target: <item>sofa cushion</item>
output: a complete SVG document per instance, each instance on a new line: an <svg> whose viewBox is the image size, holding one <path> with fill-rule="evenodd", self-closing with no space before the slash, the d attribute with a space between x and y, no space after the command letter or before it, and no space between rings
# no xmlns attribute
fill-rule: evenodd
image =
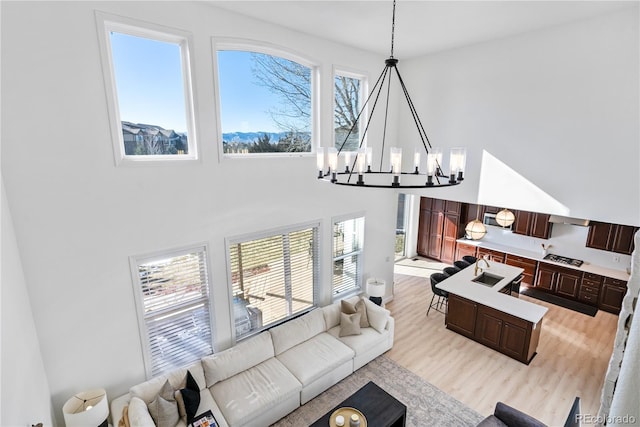
<svg viewBox="0 0 640 427"><path fill-rule="evenodd" d="M218 382L209 389L229 425L250 425L250 421L260 413L268 411L270 407L288 399L293 395L299 395L302 387L300 383L286 367L274 357L264 362L227 379Z"/></svg>
<svg viewBox="0 0 640 427"><path fill-rule="evenodd" d="M367 328L361 328L361 334L340 337L340 326L331 329L327 332L353 350L357 355L365 352L379 342L387 340L389 332L385 330L381 333L371 327Z"/></svg>
<svg viewBox="0 0 640 427"><path fill-rule="evenodd" d="M366 307L364 301L361 299L354 304L353 304L345 300L341 300L341 309L342 313L350 314L361 313L360 323L360 327L364 328L365 327L369 327L370 325L368 321Z"/></svg>
<svg viewBox="0 0 640 427"><path fill-rule="evenodd" d="M175 427L180 418L178 408L174 396L174 390L168 379L165 382L159 393L155 398L148 406L149 412L155 423L159 427Z"/></svg>
<svg viewBox="0 0 640 427"><path fill-rule="evenodd" d="M355 354L354 351L337 339L327 333L322 333L278 355L277 359L281 361L292 374L305 386L311 383L325 374L353 358Z"/></svg>
<svg viewBox="0 0 640 427"><path fill-rule="evenodd" d="M323 310L317 309L312 310L312 311L292 320L286 322L270 330L272 336L275 355L278 355L303 342L321 333L326 331L326 326L324 318Z"/></svg>
<svg viewBox="0 0 640 427"><path fill-rule="evenodd" d="M134 386L130 388L131 395L142 399L147 404L151 403L159 393L167 378L174 389L180 389L186 387L186 377L187 371L191 372L194 378L201 390L205 389L206 384L205 377L202 365L200 361L184 368L180 368L159 376L140 384Z"/></svg>
<svg viewBox="0 0 640 427"><path fill-rule="evenodd" d="M141 399L137 397L132 397L129 403L128 408L128 413L127 413L130 426L135 427L155 427L155 424L148 410L147 404Z"/></svg>
<svg viewBox="0 0 640 427"><path fill-rule="evenodd" d="M231 377L261 363L270 358L274 357L274 348L271 335L269 331L264 332L249 338L226 350L206 357L202 359L202 364L206 380L206 386L210 387L218 382Z"/></svg>
<svg viewBox="0 0 640 427"><path fill-rule="evenodd" d="M360 323L361 315L360 313L356 313L350 314L341 313L341 319L339 336L341 337L353 335L357 335L361 334L361 327Z"/></svg>
<svg viewBox="0 0 640 427"><path fill-rule="evenodd" d="M379 332L382 332L386 327L390 312L383 307L379 306L367 299L362 299L363 300L367 309L367 315L370 325Z"/></svg>

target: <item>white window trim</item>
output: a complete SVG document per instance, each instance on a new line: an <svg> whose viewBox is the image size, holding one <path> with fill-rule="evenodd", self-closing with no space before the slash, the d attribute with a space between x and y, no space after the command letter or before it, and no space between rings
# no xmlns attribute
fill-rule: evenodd
<svg viewBox="0 0 640 427"><path fill-rule="evenodd" d="M258 240L276 235L289 233L311 228L317 228L317 240L316 245L317 249L316 260L313 295L313 306L306 311L309 311L320 305L321 288L322 284L321 275L321 253L320 244L322 232L322 221L313 221L298 224L234 236L225 238L225 250L227 277L228 298L230 318L230 334L234 344L257 334L265 330L276 326L289 320L291 318L280 319L282 320L263 328L251 334L244 336L238 340L235 331L235 320L233 317L234 310L231 259L229 251L229 246L254 240ZM304 313L298 313L294 316L298 316Z"/></svg>
<svg viewBox="0 0 640 427"><path fill-rule="evenodd" d="M366 224L367 222L365 212L357 212L357 213L342 215L333 217L331 221L331 241L330 250L331 268L330 289L332 301L336 301L348 297L352 295L361 294L364 290L363 282L364 278L364 269ZM356 219L359 218L364 218L364 225L359 260L359 265L361 273L361 281L356 288L354 288L338 293L334 293L333 288L333 265L335 260L334 256L333 237L333 231L335 223L342 222L348 220Z"/></svg>
<svg viewBox="0 0 640 427"><path fill-rule="evenodd" d="M147 328L144 310L144 304L138 270L139 264L143 262L151 262L173 257L180 256L190 252L204 251L205 256L204 258L206 265L208 275L207 280L209 284L209 298L208 302L209 308L211 343L211 347L215 350L214 344L215 342L214 313L212 301L211 276L211 265L209 257L210 251L207 243L202 243L161 251L157 251L150 253L130 256L129 260L138 322L140 339L146 376L147 380L152 378L152 367L151 348L149 342L149 333Z"/></svg>
<svg viewBox="0 0 640 427"><path fill-rule="evenodd" d="M193 44L193 37L191 33L182 30L111 14L96 10L95 14L105 86L105 91L116 166L121 165L149 164L156 163L194 161L199 160L196 126L196 91L194 79L192 73L194 66L190 48ZM187 132L188 136L188 154L176 155L143 155L134 156L125 154L115 77L113 71L113 60L109 33L110 31L172 43L176 43L180 45Z"/></svg>
<svg viewBox="0 0 640 427"><path fill-rule="evenodd" d="M331 147L335 147L337 142L335 139L335 131L334 127L335 123L334 111L335 105L335 79L337 75L358 79L361 81L360 94L360 100L361 104L364 104L369 94L369 89L368 85L369 81L368 74L364 72L345 67L334 65L332 75L331 85L332 91L332 114L331 118L332 128L331 139L333 142ZM369 104L367 104L360 118L358 129L360 136L364 132L369 114ZM365 135L362 149L366 149L368 142L367 135Z"/></svg>
<svg viewBox="0 0 640 427"><path fill-rule="evenodd" d="M211 37L212 45L212 50L217 129L219 161L237 159L257 158L310 157L315 157L320 138L320 64L301 54L285 47L262 41L250 39L218 37ZM256 52L284 58L311 68L311 151L307 153L261 153L243 154L223 153L223 145L220 95L217 50L230 50Z"/></svg>

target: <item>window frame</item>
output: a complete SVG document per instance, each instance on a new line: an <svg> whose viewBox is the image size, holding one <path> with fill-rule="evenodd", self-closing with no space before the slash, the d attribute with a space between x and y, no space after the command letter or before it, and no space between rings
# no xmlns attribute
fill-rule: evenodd
<svg viewBox="0 0 640 427"><path fill-rule="evenodd" d="M199 150L198 137L196 129L197 115L195 107L196 103L196 90L193 72L195 68L192 55L193 37L190 32L179 29L106 13L101 11L95 12L97 26L109 121L114 152L114 158L116 166L123 165L149 164L171 162L191 162L199 160ZM188 154L142 155L126 155L125 150L114 67L110 35L111 31L132 36L146 38L162 42L178 44L180 48L185 115L187 131Z"/></svg>
<svg viewBox="0 0 640 427"><path fill-rule="evenodd" d="M228 301L229 305L230 321L230 335L234 344L249 338L269 329L277 326L312 310L320 306L320 295L322 283L321 278L321 257L320 244L322 229L321 221L312 221L288 226L273 228L266 230L235 236L225 238L225 249L227 276ZM236 335L234 312L234 302L231 259L230 248L233 245L271 237L305 230L310 229L314 230L314 235L315 239L314 246L315 252L314 256L313 285L313 303L310 307L283 318L267 325L263 325L259 328L239 338Z"/></svg>
<svg viewBox="0 0 640 427"><path fill-rule="evenodd" d="M308 57L289 48L267 42L251 39L219 37L213 36L212 41L212 51L217 130L218 146L218 152L220 161L228 159L255 158L271 158L315 157L316 155L320 132L320 64ZM230 50L259 53L283 58L300 64L311 69L311 113L310 117L311 123L311 150L307 152L277 153L249 153L245 154L233 153L224 153L222 130L222 120L221 116L222 108L220 96L220 85L218 67L218 57L217 52L221 50Z"/></svg>
<svg viewBox="0 0 640 427"><path fill-rule="evenodd" d="M364 292L364 262L365 252L366 216L364 212L356 213L338 216L332 218L331 227L331 274L331 296L333 302L344 298ZM339 256L334 256L335 252L334 241L333 237L335 224L358 219L362 217L362 232L359 250L343 254ZM359 275L356 279L357 285L340 292L334 292L334 263L340 259L345 259L354 255L358 255L357 268Z"/></svg>
<svg viewBox="0 0 640 427"><path fill-rule="evenodd" d="M212 302L211 273L211 266L209 256L209 246L206 242L197 244L159 251L155 251L151 253L130 256L129 259L137 318L144 365L145 369L146 378L150 379L159 374L153 372L153 368L151 338L148 330L142 286L139 275L139 266L144 263L149 263L160 260L177 257L196 252L203 253L204 268L206 269L206 276L208 295L206 299L206 304L209 314L209 332L211 339L210 346L211 344L212 354L215 353L215 329L214 324L215 314ZM201 358L200 356L192 361L185 364L185 367Z"/></svg>
<svg viewBox="0 0 640 427"><path fill-rule="evenodd" d="M342 141L336 141L335 128L335 100L336 96L335 87L335 80L337 76L341 76L361 80L360 91L360 97L359 104L361 110L367 98L369 92L368 83L368 75L363 72L354 70L347 67L334 66L332 76L332 139L333 143L332 147L336 147L336 144ZM359 140L362 139L362 135L366 127L369 111L369 104L367 103L364 107L362 114L358 123ZM361 149L367 149L367 134L365 134ZM352 153L358 152L357 151L349 151Z"/></svg>

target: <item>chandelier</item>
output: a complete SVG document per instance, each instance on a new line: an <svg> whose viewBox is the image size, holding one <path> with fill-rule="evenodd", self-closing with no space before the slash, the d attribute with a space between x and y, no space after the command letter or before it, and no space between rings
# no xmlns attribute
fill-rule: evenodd
<svg viewBox="0 0 640 427"><path fill-rule="evenodd" d="M385 188L426 188L451 186L459 184L463 181L466 161L466 148L452 148L449 157L449 173L445 174L442 166L443 154L441 149L432 147L412 100L397 67L398 61L393 55L394 49L395 17L396 0L393 4L391 39L391 53L389 58L385 60L385 66L340 147L319 148L317 155L318 179L340 185ZM419 135L421 144L413 153L413 167L411 171L402 171L402 147L390 147L389 162L383 171L383 166L391 79L393 75L397 77ZM371 147L363 147L367 131L384 87L386 87L386 98L379 169L372 170L373 152ZM342 151L347 141L359 124L360 118L370 102L373 104L356 152ZM421 154L423 148L426 155L426 169L421 171ZM344 168L339 167L341 152L344 159Z"/></svg>

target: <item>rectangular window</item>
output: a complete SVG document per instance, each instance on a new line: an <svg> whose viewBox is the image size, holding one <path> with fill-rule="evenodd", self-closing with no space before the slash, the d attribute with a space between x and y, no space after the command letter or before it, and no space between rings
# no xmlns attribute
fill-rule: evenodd
<svg viewBox="0 0 640 427"><path fill-rule="evenodd" d="M359 217L338 221L334 221L333 226L333 295L357 291L361 289L362 279L362 264L364 232L364 217Z"/></svg>
<svg viewBox="0 0 640 427"><path fill-rule="evenodd" d="M107 93L114 137L114 145L117 161L165 160L197 159L195 140L192 84L189 48L189 35L178 30L131 25L122 19L99 15L105 29L100 38L104 58Z"/></svg>
<svg viewBox="0 0 640 427"><path fill-rule="evenodd" d="M335 147L345 152L352 152L358 150L360 143L360 128L366 121L364 114L358 119L362 105L362 95L364 87L364 78L351 73L336 71L334 74L334 131Z"/></svg>
<svg viewBox="0 0 640 427"><path fill-rule="evenodd" d="M223 143L223 151L225 155L310 153L312 149L313 108L315 96L313 92L314 68L300 59L294 59L286 53L268 49L269 53L260 52L261 47L232 44L218 43L216 47L218 90L221 132Z"/></svg>
<svg viewBox="0 0 640 427"><path fill-rule="evenodd" d="M230 266L231 285L233 296L233 310L236 340L244 337L285 320L310 309L316 305L318 280L317 268L318 264L318 225L273 233L259 238L250 238L232 241L228 246Z"/></svg>
<svg viewBox="0 0 640 427"><path fill-rule="evenodd" d="M131 264L134 276L142 335L145 339L145 363L149 377L183 366L213 353L209 293L209 279L206 247L202 246L189 249L143 257L132 257Z"/></svg>

